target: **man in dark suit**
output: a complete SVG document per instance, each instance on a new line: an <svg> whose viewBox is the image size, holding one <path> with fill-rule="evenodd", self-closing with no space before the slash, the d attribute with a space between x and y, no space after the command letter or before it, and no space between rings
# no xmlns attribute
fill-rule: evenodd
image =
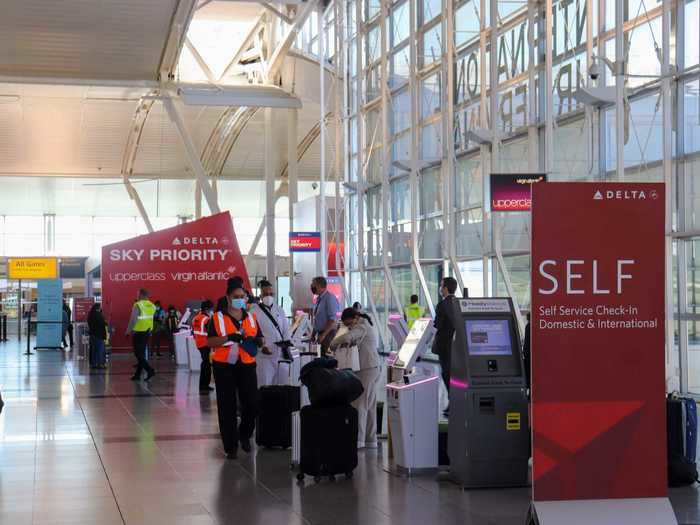
<svg viewBox="0 0 700 525"><path fill-rule="evenodd" d="M455 329L449 309L453 308L453 302L457 300L455 294L458 285L456 280L452 277L446 277L441 280L440 293L442 299L436 307L434 325L436 332L433 343L432 352L439 357L442 379L449 393L450 378L451 352Z"/></svg>

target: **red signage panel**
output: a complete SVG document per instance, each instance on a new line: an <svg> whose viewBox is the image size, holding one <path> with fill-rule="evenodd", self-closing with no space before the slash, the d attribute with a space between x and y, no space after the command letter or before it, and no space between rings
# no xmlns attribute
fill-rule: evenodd
<svg viewBox="0 0 700 525"><path fill-rule="evenodd" d="M85 298L73 298L73 322L87 322L88 314L94 303L94 298L90 297Z"/></svg>
<svg viewBox="0 0 700 525"><path fill-rule="evenodd" d="M124 335L133 303L136 299L139 288L147 288L151 301L160 300L165 308L172 304L182 312L187 301L209 299L213 301L224 295L227 278L240 275L250 290L247 272L234 232L229 212L225 212L180 225L106 246L102 250L102 278L103 309L107 319L115 328L113 348L130 348L130 344Z"/></svg>
<svg viewBox="0 0 700 525"><path fill-rule="evenodd" d="M663 184L550 183L533 186L532 239L532 312L533 492L535 501L662 497L667 496L664 329L664 188Z"/></svg>
<svg viewBox="0 0 700 525"><path fill-rule="evenodd" d="M299 252L321 252L321 236L320 232L289 232L289 249L290 253Z"/></svg>

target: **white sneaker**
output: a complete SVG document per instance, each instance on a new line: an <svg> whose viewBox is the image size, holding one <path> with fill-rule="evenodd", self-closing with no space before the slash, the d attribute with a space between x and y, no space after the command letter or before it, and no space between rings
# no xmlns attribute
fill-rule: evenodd
<svg viewBox="0 0 700 525"><path fill-rule="evenodd" d="M358 442L357 444L357 448L358 450L366 448L365 447L365 443L363 442Z"/></svg>
<svg viewBox="0 0 700 525"><path fill-rule="evenodd" d="M371 442L367 442L365 443L365 447L369 449L377 449L378 447L378 443L375 441Z"/></svg>

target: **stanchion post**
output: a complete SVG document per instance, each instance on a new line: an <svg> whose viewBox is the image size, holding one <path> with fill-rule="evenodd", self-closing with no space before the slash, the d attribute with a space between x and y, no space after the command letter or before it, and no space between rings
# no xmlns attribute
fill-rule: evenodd
<svg viewBox="0 0 700 525"><path fill-rule="evenodd" d="M24 355L25 355L29 356L34 354L30 351L31 327L31 318L29 318L27 322L27 328L26 347L26 351Z"/></svg>

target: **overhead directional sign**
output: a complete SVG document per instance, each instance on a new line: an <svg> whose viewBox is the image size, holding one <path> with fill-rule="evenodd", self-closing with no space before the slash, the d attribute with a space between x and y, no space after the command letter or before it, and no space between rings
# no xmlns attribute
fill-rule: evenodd
<svg viewBox="0 0 700 525"><path fill-rule="evenodd" d="M41 279L56 279L58 276L58 262L56 258L44 257L42 258L9 258L7 265L8 279L15 279L34 280Z"/></svg>

